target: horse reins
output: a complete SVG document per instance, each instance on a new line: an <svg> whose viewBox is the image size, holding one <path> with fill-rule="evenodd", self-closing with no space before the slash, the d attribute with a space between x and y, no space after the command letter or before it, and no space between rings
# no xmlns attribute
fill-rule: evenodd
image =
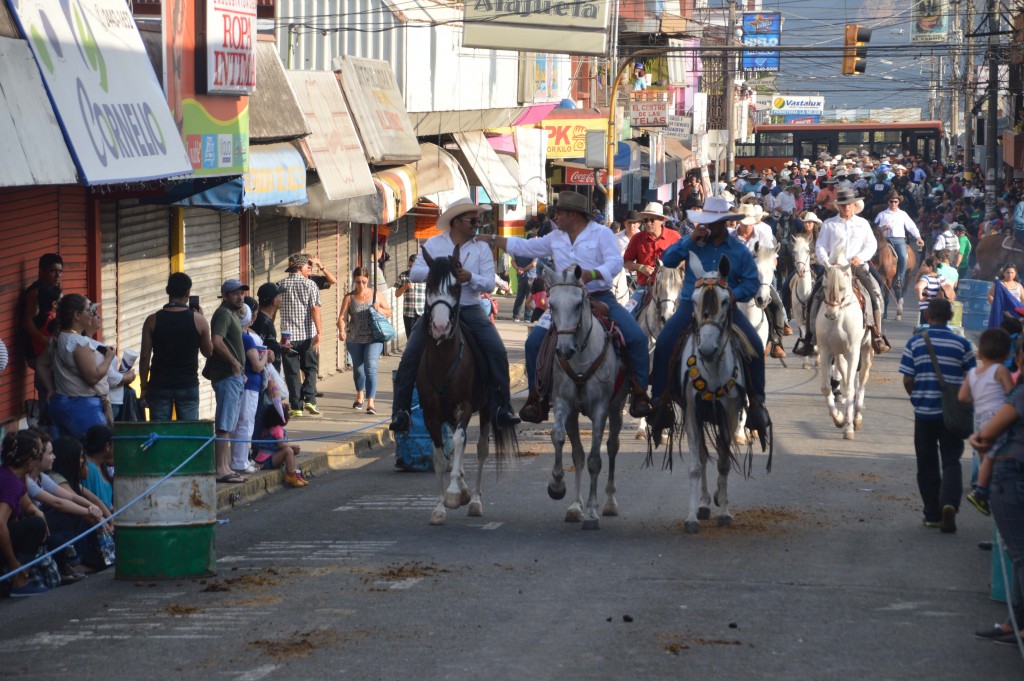
<svg viewBox="0 0 1024 681"><path fill-rule="evenodd" d="M593 312L589 310L589 293L584 285L576 283L561 283L550 284L549 289L561 286L569 286L583 290L583 301L587 306L580 311L580 320L575 326L568 329L555 329L556 335L573 335L577 352L581 352L586 346L593 329ZM582 373L575 370L562 355L555 353L560 365L567 375L572 378L576 386L578 399L581 395L582 390L590 379L599 369L603 364L612 336L606 332L602 349L593 363ZM582 345L576 336L579 332L583 319L583 315L589 313L591 317L591 324L584 339Z"/></svg>

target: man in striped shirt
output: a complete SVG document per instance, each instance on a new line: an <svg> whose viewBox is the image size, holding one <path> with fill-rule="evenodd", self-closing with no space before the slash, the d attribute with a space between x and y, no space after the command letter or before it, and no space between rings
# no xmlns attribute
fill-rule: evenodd
<svg viewBox="0 0 1024 681"><path fill-rule="evenodd" d="M950 432L945 426L942 414L942 393L924 336L916 333L908 342L901 359L900 368L905 389L910 398L915 414L914 441L917 464L917 482L923 503L924 523L925 527L939 527L942 532L952 533L956 531L956 516L960 503L963 487L960 461L964 448L963 440ZM926 332L934 350L944 382L948 385L959 386L977 362L970 342L950 330L947 325L952 316L952 306L948 300L937 298L929 302L925 315L929 325Z"/></svg>

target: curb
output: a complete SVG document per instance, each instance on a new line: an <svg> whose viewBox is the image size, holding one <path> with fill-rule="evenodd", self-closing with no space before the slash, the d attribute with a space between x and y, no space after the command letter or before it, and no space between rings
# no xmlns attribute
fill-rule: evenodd
<svg viewBox="0 0 1024 681"><path fill-rule="evenodd" d="M387 421L379 425L345 436L343 440L326 449L300 454L297 464L307 478L314 478L327 473L351 468L354 458L363 453L391 446L394 442L393 433L389 430ZM284 474L282 470L258 472L249 476L245 483L230 485L217 485L217 513L229 511L239 504L250 502L283 488ZM525 362L510 363L510 383L514 386L525 379Z"/></svg>

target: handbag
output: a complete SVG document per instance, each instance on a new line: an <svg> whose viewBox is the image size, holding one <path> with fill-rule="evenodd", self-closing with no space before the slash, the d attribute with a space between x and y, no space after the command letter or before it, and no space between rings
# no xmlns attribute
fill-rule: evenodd
<svg viewBox="0 0 1024 681"><path fill-rule="evenodd" d="M927 331L922 331L921 334L924 340L930 356L933 368L942 391L941 405L944 425L953 435L962 439L969 437L974 431L974 405L960 402L958 398L959 386L951 385L944 380L939 363Z"/></svg>
<svg viewBox="0 0 1024 681"><path fill-rule="evenodd" d="M388 319L375 308L376 294L375 290L370 309L371 321L371 331L374 341L386 343L394 339L397 335L394 328Z"/></svg>

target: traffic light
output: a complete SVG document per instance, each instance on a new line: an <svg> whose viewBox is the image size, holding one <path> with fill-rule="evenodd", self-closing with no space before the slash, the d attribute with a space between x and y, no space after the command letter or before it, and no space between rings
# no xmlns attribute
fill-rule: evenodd
<svg viewBox="0 0 1024 681"><path fill-rule="evenodd" d="M855 24L846 24L842 70L843 75L858 75L865 73L867 50L866 44L870 41L872 30Z"/></svg>

